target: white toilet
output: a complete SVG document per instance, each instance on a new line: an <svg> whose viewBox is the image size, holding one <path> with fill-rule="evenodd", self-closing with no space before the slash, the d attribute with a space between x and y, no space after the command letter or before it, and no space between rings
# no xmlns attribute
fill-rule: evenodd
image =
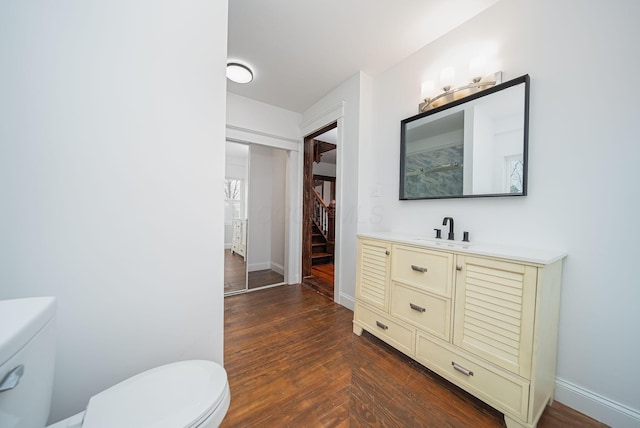
<svg viewBox="0 0 640 428"><path fill-rule="evenodd" d="M230 394L225 369L212 361L194 360L174 363L155 368L136 375L92 397L84 411L48 427L52 428L212 428L220 425L230 405ZM40 297L0 301L0 428L43 428L48 418L51 400L54 369L55 343L55 297Z"/></svg>

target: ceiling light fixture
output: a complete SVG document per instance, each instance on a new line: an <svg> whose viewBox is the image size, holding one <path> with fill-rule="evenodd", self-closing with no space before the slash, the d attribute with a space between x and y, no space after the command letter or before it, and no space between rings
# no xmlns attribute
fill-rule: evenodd
<svg viewBox="0 0 640 428"><path fill-rule="evenodd" d="M235 62L227 62L227 68L226 75L228 79L234 82L244 84L251 82L253 79L253 73L251 69L245 65Z"/></svg>

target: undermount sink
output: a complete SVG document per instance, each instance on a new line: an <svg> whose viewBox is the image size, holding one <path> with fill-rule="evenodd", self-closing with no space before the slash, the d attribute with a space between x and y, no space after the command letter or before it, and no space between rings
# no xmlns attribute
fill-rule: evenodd
<svg viewBox="0 0 640 428"><path fill-rule="evenodd" d="M461 248L467 248L472 244L469 242L452 240L431 238L415 238L416 241L420 241L420 243L440 247Z"/></svg>

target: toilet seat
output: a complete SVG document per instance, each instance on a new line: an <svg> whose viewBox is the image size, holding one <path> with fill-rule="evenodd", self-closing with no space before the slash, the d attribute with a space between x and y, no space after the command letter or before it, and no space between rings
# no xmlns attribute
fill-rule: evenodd
<svg viewBox="0 0 640 428"><path fill-rule="evenodd" d="M219 365L211 361L193 360L170 364L152 369L132 377L92 397L87 407L82 428L141 428L145 427L164 428L195 428L217 411L226 412L229 401L229 389L225 370Z"/></svg>

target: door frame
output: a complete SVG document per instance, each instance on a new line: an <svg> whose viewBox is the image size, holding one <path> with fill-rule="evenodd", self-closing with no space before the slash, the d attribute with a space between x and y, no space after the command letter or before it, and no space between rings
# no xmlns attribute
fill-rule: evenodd
<svg viewBox="0 0 640 428"><path fill-rule="evenodd" d="M341 296L342 282L342 251L343 247L342 228L343 216L347 213L344 213L343 208L345 203L343 199L344 191L343 193L344 180L342 180L343 174L343 167L342 163L344 147L344 116L345 102L341 101L319 114L304 122L302 126L302 137L307 136L334 123L337 123L337 134L336 147L337 151L336 170L336 203L335 226L334 271L334 301L339 304L342 304L343 297ZM301 149L299 159L299 199L302 203L302 183L304 160L303 150ZM300 238L298 242L300 246L299 261L302 259L302 211L299 216L300 226L298 229ZM298 271L301 277L302 271L301 265Z"/></svg>
<svg viewBox="0 0 640 428"><path fill-rule="evenodd" d="M337 122L334 122L304 137L303 148L303 176L302 187L303 191L302 228L302 261L301 259L302 270L301 277L303 281L307 277L312 276L311 272L312 264L312 241L311 236L308 232L311 228L312 204L310 192L304 189L314 188L313 167L313 145L315 137L333 129L337 129ZM337 166L336 164L336 182L338 182ZM335 274L334 276L334 296L335 294ZM336 201L338 197L337 190L336 190ZM334 256L334 268L336 261Z"/></svg>

